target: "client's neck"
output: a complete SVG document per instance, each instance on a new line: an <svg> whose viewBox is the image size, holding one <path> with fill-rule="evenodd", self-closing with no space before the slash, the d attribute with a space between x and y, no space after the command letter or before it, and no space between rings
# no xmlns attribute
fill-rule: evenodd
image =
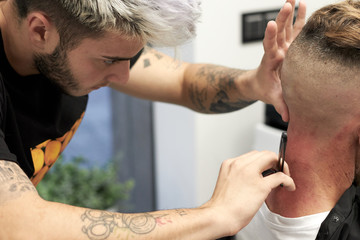
<svg viewBox="0 0 360 240"><path fill-rule="evenodd" d="M274 190L267 199L266 202L271 211L286 217L297 217L331 210L345 190L352 184L354 177L357 146L349 133L343 133L341 131L334 135L320 134L315 131L307 131L310 129L298 128L292 127L290 123L288 131L288 141L286 151L286 161L290 169L291 176L294 180L297 188L295 192L290 192L280 187Z"/></svg>

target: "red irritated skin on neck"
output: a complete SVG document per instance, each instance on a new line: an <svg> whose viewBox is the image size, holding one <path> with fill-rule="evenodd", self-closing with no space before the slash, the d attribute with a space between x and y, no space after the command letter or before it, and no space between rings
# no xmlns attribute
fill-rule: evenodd
<svg viewBox="0 0 360 240"><path fill-rule="evenodd" d="M292 128L290 123L288 131L288 141L285 156L291 175L296 185L296 189L293 193L280 188L275 189L269 196L266 201L269 208L272 212L277 213L285 217L298 217L331 210L345 190L352 184L354 177L355 155L353 139L343 139L350 135L342 132L347 129L338 132L334 137L328 138L319 137L318 131L310 131L309 135L304 135L305 131L298 131ZM329 139L327 142L321 139Z"/></svg>
<svg viewBox="0 0 360 240"><path fill-rule="evenodd" d="M262 173L263 177L269 176L270 175L279 171L284 172L285 153L286 149L287 141L287 133L285 132L283 132L281 136L279 151L278 162L278 164L276 168L271 168L267 170ZM282 184L279 186L283 186Z"/></svg>

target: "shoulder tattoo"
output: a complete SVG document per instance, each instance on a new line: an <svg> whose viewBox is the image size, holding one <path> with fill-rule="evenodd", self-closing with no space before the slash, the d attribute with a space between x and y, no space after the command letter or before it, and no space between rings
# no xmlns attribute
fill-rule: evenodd
<svg viewBox="0 0 360 240"><path fill-rule="evenodd" d="M29 179L16 163L7 161L0 161L0 182L1 192L3 195L3 197L0 197L0 201L4 200L5 195L9 196L6 192L12 193L11 197L20 197L22 193L29 192L36 192L36 189Z"/></svg>

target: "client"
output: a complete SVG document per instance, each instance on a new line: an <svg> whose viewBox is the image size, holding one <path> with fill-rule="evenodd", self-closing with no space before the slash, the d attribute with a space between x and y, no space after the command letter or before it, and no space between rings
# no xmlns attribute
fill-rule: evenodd
<svg viewBox="0 0 360 240"><path fill-rule="evenodd" d="M273 239L316 239L320 240L360 239L359 195L360 191L355 177L359 176L360 130L360 2L356 0L347 0L321 8L311 16L302 31L290 46L284 61L281 72L281 76L284 99L289 109L288 142L285 155L291 174L297 187L296 191L290 192L286 191L280 187L271 193L262 207L249 225L237 234L236 239L240 240Z"/></svg>

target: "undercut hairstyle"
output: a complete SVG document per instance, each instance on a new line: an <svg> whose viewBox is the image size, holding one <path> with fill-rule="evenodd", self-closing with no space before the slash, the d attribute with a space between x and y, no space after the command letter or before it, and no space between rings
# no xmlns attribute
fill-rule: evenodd
<svg viewBox="0 0 360 240"><path fill-rule="evenodd" d="M292 45L301 45L302 49L307 49L307 51L312 51L311 55L317 56L323 60L327 60L331 59L344 66L354 67L358 68L360 63L360 1L356 0L348 0L337 3L328 5L316 11L309 19L301 32Z"/></svg>
<svg viewBox="0 0 360 240"><path fill-rule="evenodd" d="M321 67L327 67L326 71L333 73L333 75L324 81L328 83L335 79L340 79L343 85L349 84L355 91L360 88L360 67L360 0L347 0L337 3L328 5L313 13L300 33L291 45L287 54L294 56L298 53L307 61L297 61L301 66L296 66L299 68L304 68L309 65L308 60L313 63L317 62L316 67L316 72L322 72ZM358 159L355 163L355 181L360 185L360 163ZM289 53L295 51L294 55Z"/></svg>
<svg viewBox="0 0 360 240"><path fill-rule="evenodd" d="M85 38L95 38L103 36L106 32L112 32L119 33L130 39L138 39L153 46L166 46L171 47L180 45L184 43L195 36L196 28L196 24L200 16L200 4L199 0L14 0L16 9L20 20L24 19L31 11L40 11L46 14L56 27L60 36L60 44L66 48L72 48Z"/></svg>

